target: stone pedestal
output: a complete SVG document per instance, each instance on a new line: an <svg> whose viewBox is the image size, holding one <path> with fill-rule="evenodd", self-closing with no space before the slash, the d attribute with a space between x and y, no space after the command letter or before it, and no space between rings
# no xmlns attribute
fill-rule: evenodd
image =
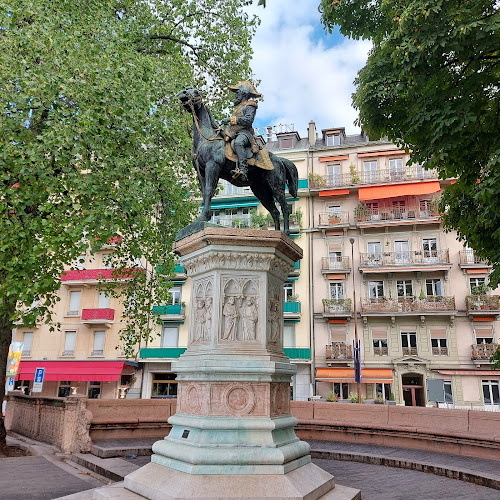
<svg viewBox="0 0 500 500"><path fill-rule="evenodd" d="M193 498L304 499L356 498L360 492L348 488L336 487L332 476L311 463L308 444L298 439L293 431L297 420L290 415L290 382L296 368L283 353L283 284L295 262L302 257L302 250L289 238L279 232L206 227L202 230L177 241L174 248L191 281L188 349L173 366L178 382L177 413L169 419L173 429L166 438L154 444L151 463L125 477L125 488L144 497L157 500Z"/></svg>

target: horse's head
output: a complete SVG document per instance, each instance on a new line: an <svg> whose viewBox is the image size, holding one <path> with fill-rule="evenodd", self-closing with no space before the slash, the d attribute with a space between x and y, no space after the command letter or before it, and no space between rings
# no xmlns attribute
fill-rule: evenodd
<svg viewBox="0 0 500 500"><path fill-rule="evenodd" d="M197 109L202 101L202 97L200 93L197 89L192 88L188 88L181 91L178 95L179 100L182 106L186 111L191 112Z"/></svg>

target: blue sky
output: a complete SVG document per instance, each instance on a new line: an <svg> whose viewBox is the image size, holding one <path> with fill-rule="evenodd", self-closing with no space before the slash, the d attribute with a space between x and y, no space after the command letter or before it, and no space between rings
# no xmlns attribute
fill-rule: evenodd
<svg viewBox="0 0 500 500"><path fill-rule="evenodd" d="M357 115L351 104L351 95L354 90L353 81L358 70L365 64L370 42L350 40L342 36L337 29L332 35L326 34L321 24L318 9L319 0L269 0L265 9L254 4L247 9L262 19L252 44L254 53L251 65L255 79L261 81L258 90L264 95L264 101L260 103L254 125L258 127L291 123L301 136L305 135L309 121L314 119L318 130L331 127L345 127L348 134L360 131L353 123Z"/></svg>

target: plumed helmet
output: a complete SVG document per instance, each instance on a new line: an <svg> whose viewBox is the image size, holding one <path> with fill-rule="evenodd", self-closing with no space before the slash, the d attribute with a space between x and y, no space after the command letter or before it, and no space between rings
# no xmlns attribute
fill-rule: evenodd
<svg viewBox="0 0 500 500"><path fill-rule="evenodd" d="M230 91L235 92L241 91L248 95L250 97L259 98L257 97L262 97L262 96L256 89L253 84L249 81L243 81L245 82L240 82L235 85L227 87Z"/></svg>

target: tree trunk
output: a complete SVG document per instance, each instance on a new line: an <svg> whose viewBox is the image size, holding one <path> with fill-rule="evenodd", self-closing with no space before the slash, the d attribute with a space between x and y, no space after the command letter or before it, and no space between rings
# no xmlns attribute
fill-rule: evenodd
<svg viewBox="0 0 500 500"><path fill-rule="evenodd" d="M8 319L12 316L8 313L6 313L4 308L4 314L0 316L0 402L3 401L5 394L7 363L9 348L12 338L12 322ZM0 456L7 454L6 431L3 418L0 418Z"/></svg>

